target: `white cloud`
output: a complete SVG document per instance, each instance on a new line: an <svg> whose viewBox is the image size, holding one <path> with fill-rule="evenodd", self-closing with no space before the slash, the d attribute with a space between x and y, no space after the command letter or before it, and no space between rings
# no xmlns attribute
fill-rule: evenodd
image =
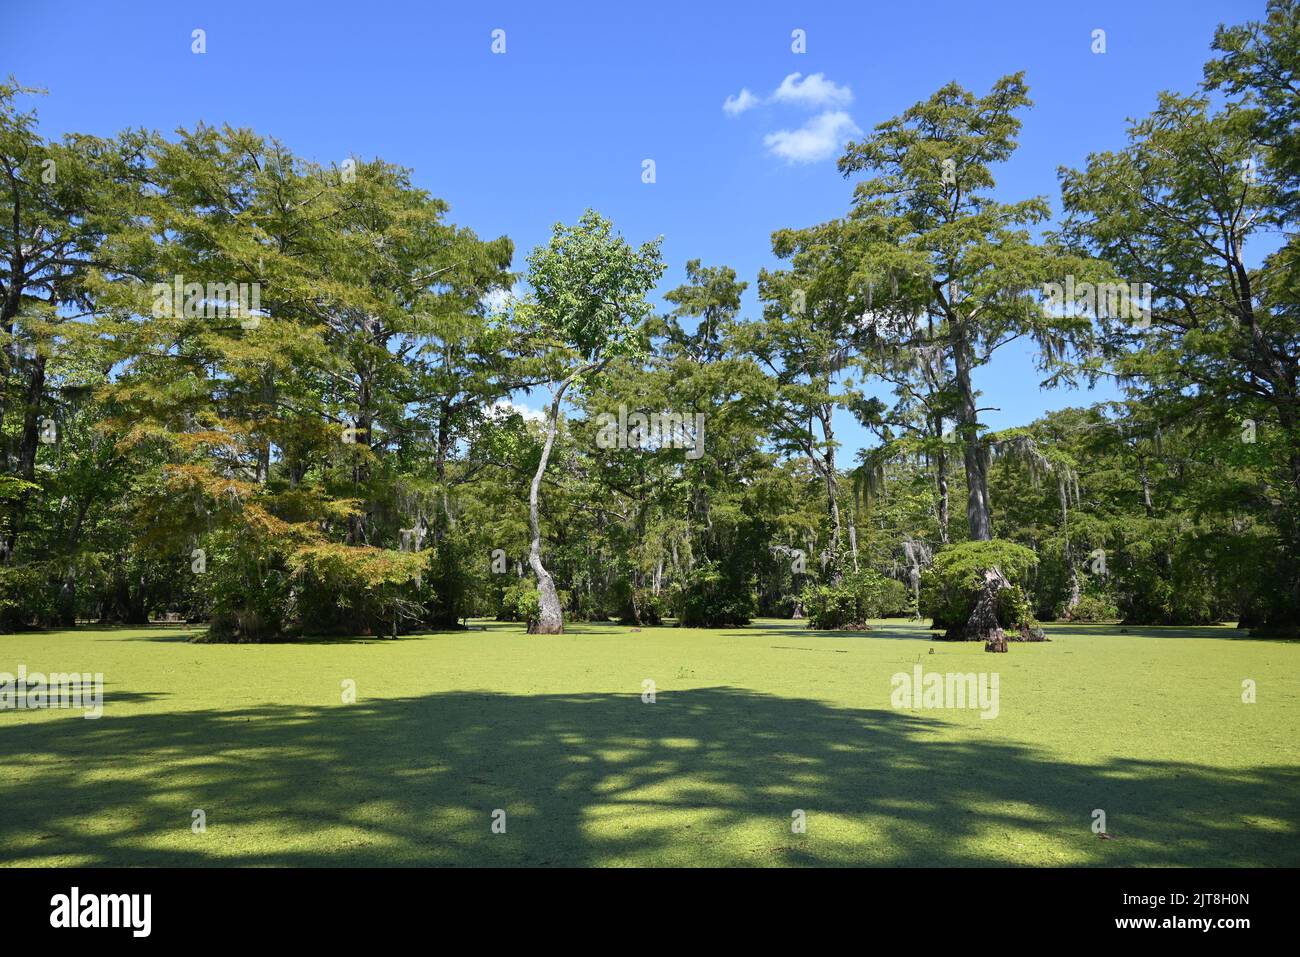
<svg viewBox="0 0 1300 957"><path fill-rule="evenodd" d="M724 111L730 115L737 115L760 104L761 100L746 88L742 88L739 94L728 96L724 102L723 107Z"/></svg>
<svg viewBox="0 0 1300 957"><path fill-rule="evenodd" d="M490 413L499 413L507 415L513 412L520 414L526 420L545 422L547 417L544 412L511 402L509 399L499 399L491 406L485 409Z"/></svg>
<svg viewBox="0 0 1300 957"><path fill-rule="evenodd" d="M812 118L800 128L793 130L779 130L764 136L764 143L770 152L792 163L807 163L826 159L834 155L844 144L861 131L845 111L826 111Z"/></svg>
<svg viewBox="0 0 1300 957"><path fill-rule="evenodd" d="M854 102L850 87L830 81L820 72L805 76L797 71L786 76L766 100L757 96L745 87L738 94L726 97L722 108L728 115L735 116L764 104L782 104L821 112L796 129L781 129L767 134L763 140L769 152L791 163L807 163L830 158L849 140L862 132L843 108Z"/></svg>
<svg viewBox="0 0 1300 957"><path fill-rule="evenodd" d="M853 97L851 90L847 85L841 86L826 79L823 73L814 73L801 80L802 74L796 72L787 75L771 97L771 101L795 104L812 108L835 106L846 106L852 103Z"/></svg>
<svg viewBox="0 0 1300 957"><path fill-rule="evenodd" d="M747 88L742 88L738 94L728 96L723 104L724 111L730 115L737 115L765 103L783 103L811 109L849 106L853 101L853 93L847 85L840 85L825 78L821 72L804 77L799 71L788 75L766 100L758 97Z"/></svg>

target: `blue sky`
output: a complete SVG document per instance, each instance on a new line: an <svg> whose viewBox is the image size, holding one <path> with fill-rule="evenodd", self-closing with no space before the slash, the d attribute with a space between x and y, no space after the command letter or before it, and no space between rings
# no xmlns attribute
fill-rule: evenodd
<svg viewBox="0 0 1300 957"><path fill-rule="evenodd" d="M999 196L1008 200L1045 193L1059 209L1058 165L1081 166L1089 152L1122 146L1126 118L1149 114L1160 89L1193 90L1217 23L1262 18L1264 0L1175 0L879 3L707 2L600 3L270 2L148 0L129 4L82 2L5 4L0 14L0 71L50 92L37 103L46 136L76 130L107 135L130 125L169 131L203 121L250 127L321 163L374 155L413 168L416 183L451 203L452 220L485 236L509 235L516 243L516 268L556 221L572 222L590 205L609 217L634 243L662 234L669 268L660 292L680 283L686 259L731 265L750 283L746 314L758 313L754 285L759 268L774 264L768 237L777 228L810 224L845 213L853 186L834 171L835 150L817 160L821 141L854 128L866 131L953 79L981 93L1003 74L1024 69L1036 107L1025 115L1020 149L999 175ZM1011 345L976 378L994 429L1027 422L1046 410L1112 398L1114 393L1040 392L1027 353ZM847 463L868 437L845 420L841 461ZM744 88L759 102L736 114L723 107ZM206 54L191 53L194 29L206 31ZM492 53L492 32L505 30L505 54ZM791 33L805 30L806 53L793 53ZM1106 53L1091 52L1095 29L1105 30ZM645 159L655 162L656 183L641 182Z"/></svg>

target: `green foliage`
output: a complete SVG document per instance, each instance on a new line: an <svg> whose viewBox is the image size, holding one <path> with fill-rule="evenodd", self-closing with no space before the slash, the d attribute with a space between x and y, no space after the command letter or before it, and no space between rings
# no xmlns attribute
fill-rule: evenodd
<svg viewBox="0 0 1300 957"><path fill-rule="evenodd" d="M428 551L425 575L427 600L423 621L433 628L450 629L462 627L461 620L469 617L484 586L482 579L481 545L479 539L467 525L462 524L440 530L441 536Z"/></svg>
<svg viewBox="0 0 1300 957"><path fill-rule="evenodd" d="M969 615L974 572L994 563L1015 583L1000 599L1007 624L1059 616L1173 624L1237 619L1275 632L1300 625L1300 265L1293 230L1298 195L1295 0L1271 0L1265 22L1220 28L1202 91L1164 94L1123 145L1062 174L1063 220L1046 232L1047 197L1006 201L994 191L996 168L1013 157L1029 92L1021 75L1004 76L982 95L949 83L847 147L839 170L861 178L845 216L771 236L781 267L758 275L760 318L741 316L746 285L732 268L691 259L660 317L651 303L664 267L659 240L633 247L590 209L529 255L528 293L514 299L513 244L449 222L447 203L414 186L412 172L381 159L353 158L355 177L319 165L255 131L205 125L177 132L43 138L15 83L0 85L0 325L0 630L94 621L142 623L160 615L211 622L211 638L242 641L454 627L475 611L537 622L537 588L547 587L547 616L654 623L674 612L687 624L738 625L757 613L789 615L802 594L817 625L837 628L919 609L951 627ZM1127 392L1123 402L1058 412L997 434L985 431L972 375L1003 343L1030 340L1047 384L1111 374ZM699 448L605 448L596 441L601 421L619 409L706 415ZM1039 309L1039 291L1072 275L1075 282L1152 283L1150 324L1095 308ZM177 276L187 285L259 283L256 315L158 306ZM834 423L846 412L880 441L845 463ZM542 581L488 573L486 557L502 549L517 572L534 542ZM537 418L536 387L554 387L547 415Z"/></svg>
<svg viewBox="0 0 1300 957"><path fill-rule="evenodd" d="M664 617L668 614L669 604L668 597L661 593L657 595L652 588L638 587L631 590L631 614L624 619L635 624L656 625L661 624Z"/></svg>
<svg viewBox="0 0 1300 957"><path fill-rule="evenodd" d="M901 584L868 568L855 572L846 573L840 582L811 585L803 591L801 598L806 613L809 628L824 630L862 630L869 627L868 621L895 613L906 604L905 593L898 589Z"/></svg>
<svg viewBox="0 0 1300 957"><path fill-rule="evenodd" d="M1014 584L1009 588L1002 589L999 593L997 615L999 623L1003 628L1019 628L1023 626L1035 627L1037 623L1033 615L1030 602L1023 587Z"/></svg>
<svg viewBox="0 0 1300 957"><path fill-rule="evenodd" d="M519 622L530 624L537 622L540 611L540 603L535 581L530 578L521 578L508 585L503 591L496 619L500 621Z"/></svg>
<svg viewBox="0 0 1300 957"><path fill-rule="evenodd" d="M999 597L999 622L1005 628L1029 623L1033 618L1024 591L1039 560L1032 550L1013 542L996 539L989 541L971 541L945 547L935 554L932 565L921 576L921 614L932 618L934 629L958 628L966 623L978 597L986 570L997 568L1014 587L1003 590Z"/></svg>
<svg viewBox="0 0 1300 957"><path fill-rule="evenodd" d="M952 452L962 456L968 492L966 514L971 539L991 538L986 473L988 451L971 376L1008 338L1025 337L1038 345L1038 365L1050 374L1049 383L1070 377L1066 358L1072 352L1088 353L1092 332L1090 317L1041 307L1036 296L1043 285L1067 274L1090 275L1105 268L1055 243L1038 241L1032 234L1051 215L1048 197L1038 196L1007 204L994 195L994 166L1012 158L1021 126L1020 113L1031 105L1023 73L1000 77L986 95L979 97L953 82L876 127L868 137L850 144L838 165L843 174L869 173L855 188L852 214L840 227L849 289L870 291L871 321L857 323L868 375L878 371L898 386L900 402L888 417L890 425L918 433L933 455L946 458L940 430L945 416L956 422ZM879 410L860 409L866 421L880 420Z"/></svg>
<svg viewBox="0 0 1300 957"><path fill-rule="evenodd" d="M1106 362L1135 398L1164 419L1210 435L1220 461L1246 467L1253 481L1241 484L1252 514L1272 526L1265 552L1267 592L1250 603L1270 624L1300 627L1300 365L1300 312L1296 308L1300 268L1300 236L1285 226L1294 220L1300 164L1294 147L1300 123L1300 99L1296 98L1297 6L1294 0L1274 0L1265 22L1220 28L1215 37L1216 58L1205 67L1208 88L1227 95L1162 93L1153 114L1132 122L1125 147L1092 155L1084 169L1063 172L1062 191L1066 214L1060 235L1075 248L1105 259L1130 282L1151 284L1150 322L1135 324L1120 317L1098 317L1103 348L1094 363ZM1176 549L1163 549L1160 585L1138 596L1132 610L1143 619L1160 615L1214 617L1218 602L1203 589L1184 595L1191 583L1169 573ZM1238 431L1234 448L1222 441L1229 429ZM1226 514L1237 510L1223 498L1215 504Z"/></svg>
<svg viewBox="0 0 1300 957"><path fill-rule="evenodd" d="M915 613L912 597L904 583L894 578L881 578L878 605L878 612L874 617L886 618L899 617L910 617Z"/></svg>
<svg viewBox="0 0 1300 957"><path fill-rule="evenodd" d="M1115 604L1100 596L1083 594L1073 609L1062 610L1059 617L1070 621L1085 622L1098 622L1115 621L1120 617L1118 609Z"/></svg>
<svg viewBox="0 0 1300 957"><path fill-rule="evenodd" d="M0 565L0 632L10 632L53 621L56 613L53 596L47 585L48 570L43 565L28 564L8 566Z"/></svg>
<svg viewBox="0 0 1300 957"><path fill-rule="evenodd" d="M681 627L714 627L747 625L754 613L755 599L752 582L740 575L735 574L724 562L706 561L696 566L686 577L678 598L679 606L678 619Z"/></svg>
<svg viewBox="0 0 1300 957"><path fill-rule="evenodd" d="M252 642L286 640L294 636L296 597L288 570L282 561L267 561L264 556L242 549L231 535L215 538L209 552L211 574L203 581L211 600L209 626L206 638L213 641ZM327 604L314 603L308 608L309 615L335 608L332 601ZM313 621L318 630L327 630L321 623Z"/></svg>
<svg viewBox="0 0 1300 957"><path fill-rule="evenodd" d="M641 345L638 333L653 309L645 297L665 270L659 249L662 240L649 241L636 250L614 233L611 222L589 208L575 226L555 223L550 241L532 252L528 260L533 298L526 311L553 345L572 348L583 361L592 362L605 357L636 354Z"/></svg>

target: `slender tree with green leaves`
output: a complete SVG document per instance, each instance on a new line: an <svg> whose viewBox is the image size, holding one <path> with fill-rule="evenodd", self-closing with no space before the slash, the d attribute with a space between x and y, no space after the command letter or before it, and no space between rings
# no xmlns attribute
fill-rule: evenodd
<svg viewBox="0 0 1300 957"><path fill-rule="evenodd" d="M539 615L531 630L542 635L563 633L563 614L554 579L541 560L540 492L555 440L564 397L571 386L586 384L616 358L643 355L647 346L646 323L653 311L646 297L664 271L659 238L635 248L614 232L611 222L589 209L573 227L557 223L547 244L534 250L528 260L531 295L515 305L514 314L524 338L540 355L547 379L552 383L544 442L529 490L530 542L529 563L538 581Z"/></svg>

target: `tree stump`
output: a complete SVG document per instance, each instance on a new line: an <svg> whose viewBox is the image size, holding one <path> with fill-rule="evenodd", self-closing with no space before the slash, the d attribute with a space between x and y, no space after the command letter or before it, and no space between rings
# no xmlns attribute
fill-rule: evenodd
<svg viewBox="0 0 1300 957"><path fill-rule="evenodd" d="M1002 589L1010 587L1010 583L997 567L983 571L984 579L979 596L964 629L966 640L984 640L986 644L985 651L1003 653L1008 652L1007 639L997 619L998 594Z"/></svg>
<svg viewBox="0 0 1300 957"><path fill-rule="evenodd" d="M1027 642L1044 642L1049 641L1041 627L1035 625L1021 624L1018 628L1018 636L1012 640Z"/></svg>

